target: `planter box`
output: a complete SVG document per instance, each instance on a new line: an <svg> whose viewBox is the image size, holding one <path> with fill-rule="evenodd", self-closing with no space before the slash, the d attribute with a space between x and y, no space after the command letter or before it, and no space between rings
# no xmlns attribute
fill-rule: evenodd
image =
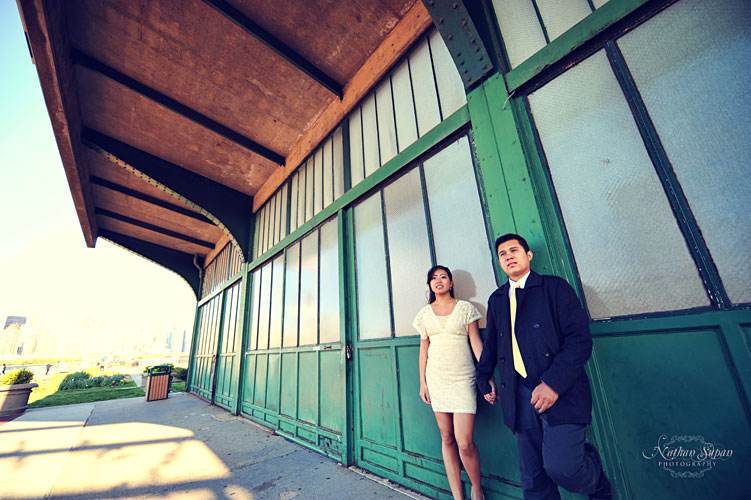
<svg viewBox="0 0 751 500"><path fill-rule="evenodd" d="M23 413L26 409L28 405L28 401L32 388L39 386L35 383L20 384L0 386L0 416L5 416Z"/></svg>

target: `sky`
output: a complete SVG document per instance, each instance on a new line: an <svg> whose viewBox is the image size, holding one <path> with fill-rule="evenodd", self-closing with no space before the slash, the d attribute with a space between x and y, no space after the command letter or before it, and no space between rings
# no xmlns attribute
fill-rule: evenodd
<svg viewBox="0 0 751 500"><path fill-rule="evenodd" d="M185 281L176 274L102 239L98 240L95 248L88 248L85 243L54 137L35 67L32 63L15 0L0 0L0 321L4 322L7 315L34 317L47 324L79 324L84 321L125 329L132 328L147 330L151 328L192 329L195 306L195 296Z"/></svg>

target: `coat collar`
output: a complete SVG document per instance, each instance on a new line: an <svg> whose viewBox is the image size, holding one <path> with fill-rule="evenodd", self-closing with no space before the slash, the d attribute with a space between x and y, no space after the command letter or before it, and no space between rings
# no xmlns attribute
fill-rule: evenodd
<svg viewBox="0 0 751 500"><path fill-rule="evenodd" d="M541 286L542 284L542 278L539 274L534 271L530 270L530 273L525 284L525 288ZM509 284L508 279L501 287L497 289L495 293L500 293L507 297L509 290Z"/></svg>

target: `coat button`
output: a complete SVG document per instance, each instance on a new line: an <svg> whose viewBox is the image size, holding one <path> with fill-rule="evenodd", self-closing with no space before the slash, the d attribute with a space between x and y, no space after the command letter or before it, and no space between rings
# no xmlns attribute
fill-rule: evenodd
<svg viewBox="0 0 751 500"><path fill-rule="evenodd" d="M500 362L502 363L505 362L505 358L500 358Z"/></svg>
<svg viewBox="0 0 751 500"><path fill-rule="evenodd" d="M499 335L501 337L503 337L503 332L500 332Z"/></svg>
<svg viewBox="0 0 751 500"><path fill-rule="evenodd" d="M505 383L501 383L501 388L504 389L505 389L506 385Z"/></svg>
<svg viewBox="0 0 751 500"><path fill-rule="evenodd" d="M533 328L537 329L541 326L539 324L535 324L534 323Z"/></svg>
<svg viewBox="0 0 751 500"><path fill-rule="evenodd" d="M549 352L545 352L544 355L545 357L549 357L550 355L550 353Z"/></svg>

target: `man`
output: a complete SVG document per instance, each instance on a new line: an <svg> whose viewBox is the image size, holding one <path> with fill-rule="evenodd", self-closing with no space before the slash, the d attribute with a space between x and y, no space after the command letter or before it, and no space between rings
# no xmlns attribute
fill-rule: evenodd
<svg viewBox="0 0 751 500"><path fill-rule="evenodd" d="M524 499L560 499L558 485L572 492L590 495L590 499L612 499L612 491L595 446L585 442L586 425L591 421L591 390L584 366L591 354L592 344L587 317L572 287L563 279L553 276L542 276L529 270L533 254L524 238L515 234L507 234L498 238L495 245L500 265L510 280L489 297L487 319L487 337L481 357L476 368L479 390L491 404L501 399L504 422L517 436L521 477ZM492 383L492 376L497 363L501 374L498 395Z"/></svg>

